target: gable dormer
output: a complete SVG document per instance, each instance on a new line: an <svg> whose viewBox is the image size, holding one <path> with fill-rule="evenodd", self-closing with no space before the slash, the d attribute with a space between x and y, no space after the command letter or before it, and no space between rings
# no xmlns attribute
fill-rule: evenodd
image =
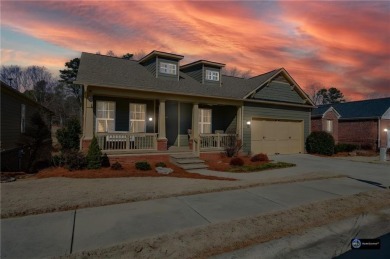
<svg viewBox="0 0 390 259"><path fill-rule="evenodd" d="M165 52L157 51L155 50L150 53L138 61L143 66L157 78L163 78L170 79L179 80L179 74L180 60L184 58L184 56Z"/></svg>
<svg viewBox="0 0 390 259"><path fill-rule="evenodd" d="M187 74L199 82L206 85L219 86L221 86L222 81L221 78L221 70L225 65L225 64L204 60L200 60L181 66L180 69L181 71Z"/></svg>

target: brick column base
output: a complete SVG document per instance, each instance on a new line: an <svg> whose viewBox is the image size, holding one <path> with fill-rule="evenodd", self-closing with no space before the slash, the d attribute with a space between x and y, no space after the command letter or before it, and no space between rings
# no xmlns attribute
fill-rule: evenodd
<svg viewBox="0 0 390 259"><path fill-rule="evenodd" d="M167 139L157 139L157 150L159 151L163 151L167 150Z"/></svg>
<svg viewBox="0 0 390 259"><path fill-rule="evenodd" d="M86 152L87 152L90 145L92 141L93 140L89 140L83 139L81 145L81 151Z"/></svg>

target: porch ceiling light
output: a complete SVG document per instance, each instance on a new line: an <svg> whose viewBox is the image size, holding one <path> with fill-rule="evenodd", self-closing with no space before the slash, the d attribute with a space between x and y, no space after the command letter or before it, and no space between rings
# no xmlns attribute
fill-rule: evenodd
<svg viewBox="0 0 390 259"><path fill-rule="evenodd" d="M150 122L154 120L153 119L152 117L149 117L149 120Z"/></svg>

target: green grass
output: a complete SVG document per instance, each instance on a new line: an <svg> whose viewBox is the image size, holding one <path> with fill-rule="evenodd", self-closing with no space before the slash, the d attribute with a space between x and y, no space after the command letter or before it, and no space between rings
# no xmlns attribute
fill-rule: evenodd
<svg viewBox="0 0 390 259"><path fill-rule="evenodd" d="M275 163L267 163L259 165L254 165L256 166L251 165L247 165L235 167L230 169L229 172L251 172L267 170L274 169L285 168L292 167L296 166L296 164L290 163L281 162L277 162Z"/></svg>

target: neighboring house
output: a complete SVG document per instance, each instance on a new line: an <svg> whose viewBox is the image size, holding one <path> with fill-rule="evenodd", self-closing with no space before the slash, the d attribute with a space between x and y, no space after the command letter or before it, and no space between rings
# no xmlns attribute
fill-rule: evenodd
<svg viewBox="0 0 390 259"><path fill-rule="evenodd" d="M1 156L1 171L9 171L24 170L29 156L29 149L25 146L23 147L22 137L28 128L32 115L36 112L42 112L49 127L50 127L50 123L52 112L38 103L32 100L23 94L4 83L5 82L0 81L1 85L1 140L0 144ZM51 147L51 142L49 141L48 146Z"/></svg>
<svg viewBox="0 0 390 259"><path fill-rule="evenodd" d="M327 131L332 134L337 144L338 143L347 143L360 145L364 148L375 149L388 146L390 143L389 137L390 127L390 98L382 98L378 99L375 99L359 101L322 105L312 111L312 131Z"/></svg>
<svg viewBox="0 0 390 259"><path fill-rule="evenodd" d="M233 133L243 145L244 152L258 153L263 152L270 154L279 153L304 153L304 139L310 132L310 112L315 105L283 67L248 79L221 75L224 64L205 60L201 60L183 65L179 64L184 56L158 51L153 51L138 61L123 59L96 54L82 53L77 79L74 83L83 85L84 93L84 106L82 148L86 150L94 134L104 152L145 153L164 151L183 151L192 149L195 153L206 151L221 150Z"/></svg>

